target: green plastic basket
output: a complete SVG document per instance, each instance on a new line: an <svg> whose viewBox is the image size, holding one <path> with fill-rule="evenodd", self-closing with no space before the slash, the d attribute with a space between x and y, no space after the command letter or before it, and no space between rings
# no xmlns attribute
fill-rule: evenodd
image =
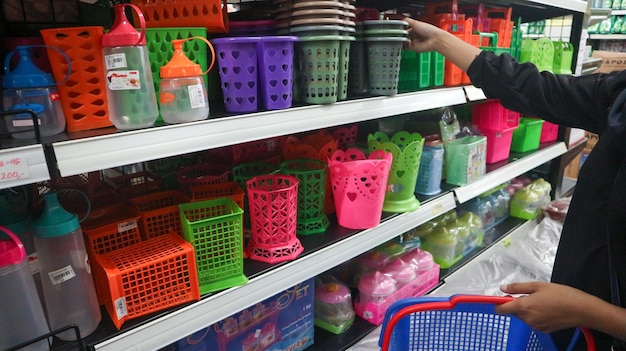
<svg viewBox="0 0 626 351"><path fill-rule="evenodd" d="M443 86L444 82L444 77L445 57L441 54L432 50L431 55L431 86L436 87Z"/></svg>
<svg viewBox="0 0 626 351"><path fill-rule="evenodd" d="M544 122L542 119L522 117L519 122L518 128L513 131L511 149L514 152L526 152L538 149L540 144L540 140L542 128Z"/></svg>
<svg viewBox="0 0 626 351"><path fill-rule="evenodd" d="M331 104L336 102L338 98L338 90L340 75L339 73L341 52L341 45L344 40L345 36L338 36L329 35L325 36L302 36L296 44L299 71L298 84L303 102L311 104Z"/></svg>
<svg viewBox="0 0 626 351"><path fill-rule="evenodd" d="M572 74L572 70L571 68L573 57L574 49L571 43L560 40L554 42L554 51L553 72L556 74Z"/></svg>
<svg viewBox="0 0 626 351"><path fill-rule="evenodd" d="M232 200L228 198L221 198L209 200L180 204L179 211L184 239L193 245L195 254L201 295L202 294L221 290L247 283L248 279L243 273L243 227L242 222L243 210Z"/></svg>
<svg viewBox="0 0 626 351"><path fill-rule="evenodd" d="M344 36L340 44L339 72L338 73L339 78L338 83L338 93L337 100L339 101L346 100L348 95L348 86L350 58L350 51L352 42L357 40L355 37L348 36Z"/></svg>
<svg viewBox="0 0 626 351"><path fill-rule="evenodd" d="M419 54L413 51L404 49L406 50L402 50L398 86L398 93L409 92L421 90L429 87L431 82L431 70L432 66L431 61L431 53L427 52Z"/></svg>
<svg viewBox="0 0 626 351"><path fill-rule="evenodd" d="M349 85L349 92L353 94L360 95L366 94L369 88L368 75L368 68L366 50L366 45L363 37L356 36L356 40L351 45L348 77Z"/></svg>
<svg viewBox="0 0 626 351"><path fill-rule="evenodd" d="M551 39L544 37L545 38L533 39L523 39L522 42L520 57L520 62L531 62L537 66L540 71L552 71L554 58L554 45Z"/></svg>

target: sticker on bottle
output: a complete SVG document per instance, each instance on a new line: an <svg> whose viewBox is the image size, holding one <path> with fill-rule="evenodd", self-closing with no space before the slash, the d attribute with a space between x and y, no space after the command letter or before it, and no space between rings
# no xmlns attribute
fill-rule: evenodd
<svg viewBox="0 0 626 351"><path fill-rule="evenodd" d="M189 85L188 88L188 92L191 108L202 108L206 107L205 99L204 97L203 86L200 84L196 84L194 85Z"/></svg>
<svg viewBox="0 0 626 351"><path fill-rule="evenodd" d="M32 274L35 275L39 273L40 273L40 267L37 252L31 253L33 254L28 255L28 262L29 268Z"/></svg>
<svg viewBox="0 0 626 351"><path fill-rule="evenodd" d="M105 55L105 65L107 70L117 69L122 68L126 68L127 66L126 55L123 53L119 53L115 54Z"/></svg>
<svg viewBox="0 0 626 351"><path fill-rule="evenodd" d="M76 275L71 265L69 265L65 267L58 270L52 271L48 273L50 280L53 285L57 285L69 280L76 276Z"/></svg>
<svg viewBox="0 0 626 351"><path fill-rule="evenodd" d="M137 90L141 88L139 74L139 70L119 70L108 72L106 78L109 89L114 90Z"/></svg>
<svg viewBox="0 0 626 351"><path fill-rule="evenodd" d="M117 319L119 320L127 316L128 314L127 306L125 297L120 297L114 301L115 308Z"/></svg>

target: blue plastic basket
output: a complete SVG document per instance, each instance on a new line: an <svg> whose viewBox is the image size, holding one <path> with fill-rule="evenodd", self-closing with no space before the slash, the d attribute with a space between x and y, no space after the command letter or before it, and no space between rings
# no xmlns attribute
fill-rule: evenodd
<svg viewBox="0 0 626 351"><path fill-rule="evenodd" d="M452 350L511 351L515 350L536 351L542 350L547 351L558 350L549 335L534 330L518 318L508 315L499 315L494 312L494 305L512 301L513 297L480 296L474 295L455 295L449 298L443 297L423 297L402 299L390 306L386 312L379 341L382 351L393 350L413 351L422 350L437 351ZM587 342L588 350L595 350L595 343L589 331L581 329Z"/></svg>

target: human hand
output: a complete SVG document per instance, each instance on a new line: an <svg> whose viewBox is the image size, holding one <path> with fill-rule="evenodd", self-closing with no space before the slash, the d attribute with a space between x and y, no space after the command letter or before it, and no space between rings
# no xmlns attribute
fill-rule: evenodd
<svg viewBox="0 0 626 351"><path fill-rule="evenodd" d="M501 286L503 292L509 294L528 294L509 302L495 306L495 312L499 314L512 314L536 330L547 333L558 330L583 326L587 326L587 310L599 299L582 291L565 285L545 282L530 282L526 283L513 283Z"/></svg>
<svg viewBox="0 0 626 351"><path fill-rule="evenodd" d="M437 51L438 41L441 35L446 33L445 31L431 24L408 18L402 19L408 23L408 31L410 42L405 46L409 49L418 52Z"/></svg>

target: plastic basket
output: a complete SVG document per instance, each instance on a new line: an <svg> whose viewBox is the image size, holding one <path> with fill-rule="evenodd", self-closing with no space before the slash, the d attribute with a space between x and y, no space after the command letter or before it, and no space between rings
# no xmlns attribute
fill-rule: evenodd
<svg viewBox="0 0 626 351"><path fill-rule="evenodd" d="M465 42L470 43L471 39L473 22L471 19L463 20L456 19L458 20L442 20L439 25L439 27L451 33ZM444 77L444 86L455 86L461 84L464 72L457 66L449 60L445 60Z"/></svg>
<svg viewBox="0 0 626 351"><path fill-rule="evenodd" d="M367 93L369 89L368 72L368 68L366 50L366 45L363 37L357 35L356 40L351 43L349 64L348 77L349 85L348 83L350 93L358 95L362 95Z"/></svg>
<svg viewBox="0 0 626 351"><path fill-rule="evenodd" d="M510 154L513 135L514 130L518 127L516 126L500 130L486 129L479 128L480 132L487 138L486 163L491 164L508 159Z"/></svg>
<svg viewBox="0 0 626 351"><path fill-rule="evenodd" d="M542 128L544 121L536 118L521 117L519 126L513 133L511 147L511 151L516 152L526 152L538 149L540 144L540 139Z"/></svg>
<svg viewBox="0 0 626 351"><path fill-rule="evenodd" d="M174 190L169 190L131 198L128 201L136 207L141 213L141 227L142 235L145 240L166 234L173 231L182 236L182 230L178 207L179 204L189 202L189 199L181 192Z"/></svg>
<svg viewBox="0 0 626 351"><path fill-rule="evenodd" d="M344 37L340 44L340 52L338 78L338 87L337 100L340 101L346 100L348 96L349 69L350 65L349 61L350 59L350 53L352 42L356 41L356 38L351 36L344 36Z"/></svg>
<svg viewBox="0 0 626 351"><path fill-rule="evenodd" d="M553 72L556 74L572 74L572 69L571 69L573 57L574 49L573 45L569 42L565 42L561 40L553 41L554 47L554 51Z"/></svg>
<svg viewBox="0 0 626 351"><path fill-rule="evenodd" d="M510 297L456 295L449 298L443 297L420 297L403 299L390 306L386 313L379 340L379 345L383 351L398 350L408 351L427 350L433 351L470 350L493 351L497 350L516 351L557 351L557 348L549 335L534 330L518 318L507 315L499 315L494 312L494 305L505 303L515 299ZM595 351L595 342L590 331L581 329L587 343L587 350Z"/></svg>
<svg viewBox="0 0 626 351"><path fill-rule="evenodd" d="M436 87L443 86L444 84L445 61L445 57L441 54L432 50L431 55L431 86Z"/></svg>
<svg viewBox="0 0 626 351"><path fill-rule="evenodd" d="M211 40L215 47L219 69L219 73L226 111L236 113L254 112L258 110L258 62L257 43L260 37L232 37L230 38L219 38Z"/></svg>
<svg viewBox="0 0 626 351"><path fill-rule="evenodd" d="M95 129L112 126L108 112L108 102L104 77L104 66L101 43L101 39L105 28L97 26L79 27L46 29L40 31L46 45L58 48L68 56L72 66L72 71L66 81L57 85L59 92L66 122L66 130L70 132ZM48 56L52 68L52 72L57 82L63 81L68 71L68 65L64 57L53 49L48 49Z"/></svg>
<svg viewBox="0 0 626 351"><path fill-rule="evenodd" d="M519 123L520 114L516 112L504 108L498 100L490 100L485 102L473 105L471 113L472 117L472 124L480 129L484 129L501 130L512 127L517 126Z"/></svg>
<svg viewBox="0 0 626 351"><path fill-rule="evenodd" d="M179 211L184 239L193 245L196 259L196 265L198 272L198 280L201 294L212 292L247 283L248 279L243 273L243 235L242 210L233 200L226 198L221 198L190 203L180 204Z"/></svg>
<svg viewBox="0 0 626 351"><path fill-rule="evenodd" d="M367 159L363 152L355 148L345 150L337 150L329 160L328 164L338 222L343 227L354 229L364 229L376 227L380 222L387 183L392 161L392 155L381 150L372 152Z"/></svg>
<svg viewBox="0 0 626 351"><path fill-rule="evenodd" d="M336 102L338 98L338 86L340 77L339 73L341 52L341 44L344 39L344 36L336 36L329 35L325 36L304 36L300 37L300 42L296 43L298 68L299 68L299 79L298 84L303 102L310 104L331 104Z"/></svg>
<svg viewBox="0 0 626 351"><path fill-rule="evenodd" d="M545 38L533 39L523 39L522 42L520 56L520 62L531 62L537 66L538 70L543 71L552 71L554 58L554 44L550 38L544 37Z"/></svg>
<svg viewBox="0 0 626 351"><path fill-rule="evenodd" d="M258 47L258 66L261 94L261 100L265 109L270 110L286 109L292 106L293 96L293 82L294 44L298 39L298 37L292 36L268 36L259 38Z"/></svg>
<svg viewBox="0 0 626 351"><path fill-rule="evenodd" d="M395 95L398 91L398 84L400 68L401 54L404 43L409 39L402 37L366 37L365 40L367 48L368 72L369 92L374 95Z"/></svg>
<svg viewBox="0 0 626 351"><path fill-rule="evenodd" d="M190 191L191 201L199 201L220 198L229 198L237 204L242 210L244 207L244 193L240 186L234 181L228 182L195 186L190 187Z"/></svg>
<svg viewBox="0 0 626 351"><path fill-rule="evenodd" d="M227 33L229 26L226 1L214 0L133 0L131 2L139 7L144 16L147 28L178 27L201 27L206 28L209 33ZM136 19L135 23L140 23Z"/></svg>
<svg viewBox="0 0 626 351"><path fill-rule="evenodd" d="M106 285L100 288L106 292L105 306L115 326L119 329L125 321L200 299L193 247L176 234L171 232L165 235L155 238L105 254L95 256L96 263L95 268L101 270L100 274L106 278Z"/></svg>
<svg viewBox="0 0 626 351"><path fill-rule="evenodd" d="M287 175L260 175L249 179L246 183L250 211L251 230L251 238L246 249L251 259L272 264L294 259L303 252L303 248L299 240L296 236L297 225L298 181L295 177Z"/></svg>
<svg viewBox="0 0 626 351"><path fill-rule="evenodd" d="M147 194L161 190L161 181L159 176L153 173L145 171L123 175L112 177L106 177L105 181L112 186L119 195L126 198Z"/></svg>
<svg viewBox="0 0 626 351"><path fill-rule="evenodd" d="M179 186L188 196L191 196L190 188L194 187L213 184L222 183L229 181L230 175L230 171L227 166L212 164L195 164L197 165L186 166L180 169L175 172L176 179Z"/></svg>
<svg viewBox="0 0 626 351"><path fill-rule="evenodd" d="M559 124L556 124L548 122L544 122L542 126L541 134L540 139L540 143L541 143L556 141L558 137Z"/></svg>
<svg viewBox="0 0 626 351"><path fill-rule="evenodd" d="M434 195L441 192L441 184L443 172L444 149L443 144L440 139L435 139L432 137L425 137L425 143L421 157L415 189L416 193L424 195Z"/></svg>

